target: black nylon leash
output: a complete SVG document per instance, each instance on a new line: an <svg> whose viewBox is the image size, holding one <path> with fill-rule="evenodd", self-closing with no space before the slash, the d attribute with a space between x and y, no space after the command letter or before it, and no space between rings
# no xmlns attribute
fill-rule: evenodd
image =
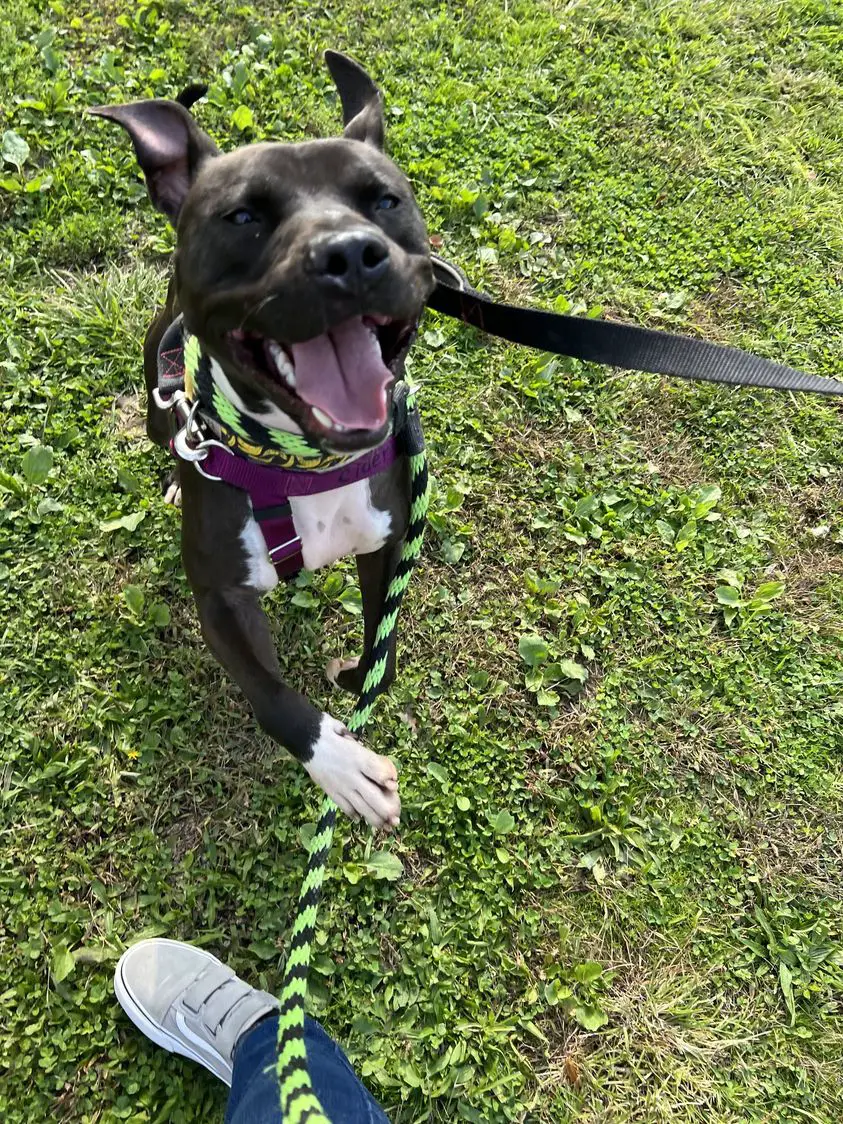
<svg viewBox="0 0 843 1124"><path fill-rule="evenodd" d="M434 256L433 261L437 284L427 306L510 342L577 359L636 371L675 376L691 380L838 396L843 395L843 382L836 379L814 376L734 348L690 337L618 322L567 315L499 303L471 288L459 268Z"/></svg>

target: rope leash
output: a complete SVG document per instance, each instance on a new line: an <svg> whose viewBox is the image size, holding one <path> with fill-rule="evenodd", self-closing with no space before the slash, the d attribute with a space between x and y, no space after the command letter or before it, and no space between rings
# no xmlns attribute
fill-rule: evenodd
<svg viewBox="0 0 843 1124"><path fill-rule="evenodd" d="M322 805L316 830L310 842L306 870L293 923L279 1002L277 1049L277 1073L284 1124L330 1124L313 1089L308 1071L304 1032L305 1003L308 971L315 932L319 899L332 843L338 805L326 797ZM421 550L430 491L426 453L422 450L408 457L411 474L411 501L409 526L396 572L388 588L371 655L371 663L361 692L348 723L349 730L355 734L361 731L370 717L377 699L382 692L390 642L395 632L399 609L413 569ZM408 411L414 404L412 392L408 397Z"/></svg>
<svg viewBox="0 0 843 1124"><path fill-rule="evenodd" d="M276 1069L284 1124L330 1124L313 1089L308 1071L304 1027L307 980L320 896L332 843L338 806L327 796L322 803L318 825L309 845L306 869L293 921L279 1002ZM159 405L168 409L178 402L175 392L184 387L186 402L191 408L184 422L183 436L188 437L196 409L200 406L222 429L221 435L240 452L265 462L295 463L296 468L322 466L347 459L323 454L300 435L266 429L224 399L213 381L210 361L194 336L182 333L181 321L175 321L166 334L159 351ZM359 733L366 724L383 689L390 644L395 633L400 606L422 546L430 490L428 468L421 427L415 409L415 395L411 388L405 397L405 424L401 431L411 476L409 523L400 558L386 595L363 687L347 725L350 733Z"/></svg>
<svg viewBox="0 0 843 1124"><path fill-rule="evenodd" d="M433 257L438 284L428 303L436 310L514 342L599 363L697 380L835 395L843 394L843 382L805 374L733 348L720 347L705 341L627 325L513 307L493 302L469 286L463 274L449 263ZM304 1038L305 996L317 910L335 826L337 806L326 797L309 850L307 867L293 925L280 999L276 1065L284 1124L329 1124L310 1081ZM429 491L424 451L410 457L412 480L410 525L398 568L388 591L376 637L370 669L347 727L355 734L364 728L382 688L389 643L395 629L399 607L422 543Z"/></svg>
<svg viewBox="0 0 843 1124"><path fill-rule="evenodd" d="M300 435L266 429L224 399L213 381L210 362L196 338L184 332L179 318L168 330L159 349L159 382L156 400L160 408L177 410L183 399L186 416L179 415L183 428L175 439L178 455L197 462L205 440L192 447L190 437L201 437L194 418L199 406L215 421L228 445L265 463L295 464L297 468L323 467L349 458L323 454ZM332 843L338 806L327 796L322 803L318 825L309 845L306 869L293 921L279 1002L276 1069L284 1124L330 1124L313 1089L308 1071L304 1027L307 980L320 895ZM347 725L350 733L359 733L366 724L383 689L390 644L395 633L400 606L422 546L430 491L427 458L413 390L408 389L404 402L404 420L399 436L410 467L410 506L408 526L400 558L386 594L363 687Z"/></svg>

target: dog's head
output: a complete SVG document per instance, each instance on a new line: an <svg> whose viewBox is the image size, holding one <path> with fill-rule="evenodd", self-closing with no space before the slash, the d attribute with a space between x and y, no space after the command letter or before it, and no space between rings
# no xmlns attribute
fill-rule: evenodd
<svg viewBox="0 0 843 1124"><path fill-rule="evenodd" d="M343 452L372 446L384 439L389 422L391 393L433 282L425 226L407 179L383 152L384 125L381 94L364 70L347 57L328 51L325 58L340 94L344 118L344 137L293 144L269 143L247 145L223 156L187 110L198 91L190 89L177 101L157 99L91 110L119 123L130 135L153 202L177 228L175 279L178 303L188 328L217 361L246 403L268 400L322 447Z"/></svg>

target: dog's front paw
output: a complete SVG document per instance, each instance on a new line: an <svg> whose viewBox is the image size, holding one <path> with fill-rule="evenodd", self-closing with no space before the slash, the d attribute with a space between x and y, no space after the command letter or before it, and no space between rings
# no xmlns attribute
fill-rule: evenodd
<svg viewBox="0 0 843 1124"><path fill-rule="evenodd" d="M310 776L345 813L355 820L362 817L374 828L396 827L400 819L400 805L397 772L393 763L387 758L373 753L356 740L344 725L327 714L323 714L318 738L313 748L313 755L305 765Z"/></svg>
<svg viewBox="0 0 843 1124"><path fill-rule="evenodd" d="M331 659L326 665L325 670L326 677L332 685L358 693L363 683L358 684L359 676L354 674L357 670L360 662L359 657L346 660L338 658Z"/></svg>
<svg viewBox="0 0 843 1124"><path fill-rule="evenodd" d="M174 469L163 481L162 490L165 504L181 507L181 490L178 469Z"/></svg>
<svg viewBox="0 0 843 1124"><path fill-rule="evenodd" d="M165 504L172 505L180 509L181 505L181 487L176 483L171 483L164 495L164 500Z"/></svg>

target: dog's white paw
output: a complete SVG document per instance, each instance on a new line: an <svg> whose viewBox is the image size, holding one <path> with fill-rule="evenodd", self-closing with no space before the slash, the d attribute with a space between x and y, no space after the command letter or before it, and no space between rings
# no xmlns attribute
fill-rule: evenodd
<svg viewBox="0 0 843 1124"><path fill-rule="evenodd" d="M400 818L400 803L397 773L394 765L388 758L375 754L358 742L345 726L327 714L323 714L319 735L312 758L304 765L310 776L341 809L355 821L361 817L375 828L398 826Z"/></svg>
<svg viewBox="0 0 843 1124"><path fill-rule="evenodd" d="M165 504L169 504L179 508L181 507L181 489L179 484L174 481L169 486L164 495L164 500Z"/></svg>
<svg viewBox="0 0 843 1124"><path fill-rule="evenodd" d="M325 671L326 677L332 685L337 686L338 677L341 672L354 669L359 665L359 657L342 661L340 658L333 658L326 664Z"/></svg>

